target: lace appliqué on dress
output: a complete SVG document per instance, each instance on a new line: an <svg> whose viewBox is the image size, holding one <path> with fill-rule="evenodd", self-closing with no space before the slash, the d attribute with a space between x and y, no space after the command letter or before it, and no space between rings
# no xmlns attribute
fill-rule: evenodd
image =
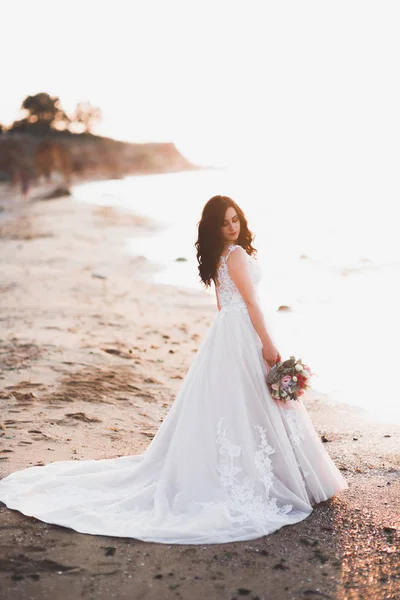
<svg viewBox="0 0 400 600"><path fill-rule="evenodd" d="M305 436L301 422L301 414L296 410L285 410L283 414L284 414L289 430L289 437L293 445L299 446L301 442L305 440Z"/></svg>
<svg viewBox="0 0 400 600"><path fill-rule="evenodd" d="M238 311L248 315L248 311L247 306L237 287L230 276L227 263L227 259L232 252L240 248L240 251L244 251L242 247L237 245L229 245L229 252L226 257L221 256L221 263L217 271L217 282L216 287L220 304L220 316L222 317L233 311ZM250 267L250 272L254 283L257 284L261 276L260 268L254 261L252 257L246 254Z"/></svg>
<svg viewBox="0 0 400 600"><path fill-rule="evenodd" d="M302 423L301 414L298 410L286 410L283 412L289 431L289 438L293 446L298 447L300 446L301 442L305 440L305 434ZM295 454L296 462L303 477L307 477L310 473L303 469L299 460L297 454Z"/></svg>
<svg viewBox="0 0 400 600"><path fill-rule="evenodd" d="M239 311L244 313L248 315L248 311L247 306L244 302L242 303L234 303L226 305L221 307L220 314L221 317L225 316L224 315L233 311Z"/></svg>
<svg viewBox="0 0 400 600"><path fill-rule="evenodd" d="M238 289L229 274L227 263L225 257L221 257L221 264L217 272L218 281L217 290L221 308L225 308L225 311L229 310L240 310L247 311L246 303L244 301ZM234 247L231 252L237 247Z"/></svg>
<svg viewBox="0 0 400 600"><path fill-rule="evenodd" d="M254 463L259 475L258 479L248 476L237 477L243 469L235 464L235 460L241 456L241 447L232 443L227 437L226 430L222 428L223 416L217 425L217 441L220 459L217 468L220 480L229 493L229 499L227 503L227 507L233 516L235 521L241 523L252 520L260 524L271 521L271 515L285 515L293 509L293 505L287 504L278 508L276 498L271 498L270 493L274 478L270 455L276 452L268 443L265 430L259 425L255 426L260 435L259 449L254 453ZM214 503L196 503L210 508ZM263 487L258 494L256 488L260 486L260 482Z"/></svg>

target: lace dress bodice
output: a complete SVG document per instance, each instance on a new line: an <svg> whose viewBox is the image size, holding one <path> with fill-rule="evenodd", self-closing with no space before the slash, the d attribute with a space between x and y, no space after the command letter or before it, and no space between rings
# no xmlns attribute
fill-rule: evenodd
<svg viewBox="0 0 400 600"><path fill-rule="evenodd" d="M262 275L260 266L254 258L246 253L244 249L238 245L229 245L227 256L221 256L221 263L217 270L217 279L216 288L221 309L221 312L228 312L232 310L241 310L247 313L247 306L243 298L229 273L227 261L232 251L238 251L244 253L248 261L251 277L253 282L257 287Z"/></svg>

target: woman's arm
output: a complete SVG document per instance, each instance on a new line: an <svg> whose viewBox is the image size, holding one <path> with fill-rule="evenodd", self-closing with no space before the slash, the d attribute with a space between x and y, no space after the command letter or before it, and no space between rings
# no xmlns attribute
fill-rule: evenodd
<svg viewBox="0 0 400 600"><path fill-rule="evenodd" d="M274 365L278 356L278 352L267 330L263 315L257 299L256 289L251 278L248 262L245 250L239 246L239 248L231 253L227 259L228 269L231 277L243 298L247 306L248 312L255 329L261 340L263 347L263 356L270 366Z"/></svg>

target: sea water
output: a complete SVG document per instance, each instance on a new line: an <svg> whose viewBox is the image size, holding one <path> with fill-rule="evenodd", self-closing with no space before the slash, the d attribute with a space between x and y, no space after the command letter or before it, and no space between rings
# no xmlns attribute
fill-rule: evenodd
<svg viewBox="0 0 400 600"><path fill-rule="evenodd" d="M400 249L394 199L382 189L382 196L378 200L364 190L358 194L353 190L342 190L337 186L306 187L293 181L289 187L286 179L269 178L262 168L236 169L203 170L168 174L128 177L121 180L101 181L78 186L73 190L76 199L101 205L118 206L151 219L155 226L152 234L137 235L126 241L128 252L145 256L159 267L152 275L153 281L200 290L204 289L199 281L194 243L197 237L197 227L204 203L215 194L230 195L245 212L250 230L255 234L254 244L263 275L259 291L268 329L283 358L293 355L300 357L313 371L313 388L335 400L362 407L370 417L387 422L400 422L400 394L397 387L400 290Z"/></svg>

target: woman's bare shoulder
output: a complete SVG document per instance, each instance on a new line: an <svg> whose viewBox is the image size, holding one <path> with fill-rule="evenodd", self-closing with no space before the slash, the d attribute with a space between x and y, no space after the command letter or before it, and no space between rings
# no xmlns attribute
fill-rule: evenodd
<svg viewBox="0 0 400 600"><path fill-rule="evenodd" d="M233 250L227 256L226 260L228 264L234 265L238 265L242 264L246 261L248 256L247 253L241 246L238 245L231 249Z"/></svg>
<svg viewBox="0 0 400 600"><path fill-rule="evenodd" d="M239 245L231 244L233 245L228 246L228 247L224 254L224 257L229 258L231 254L247 254L243 247Z"/></svg>

